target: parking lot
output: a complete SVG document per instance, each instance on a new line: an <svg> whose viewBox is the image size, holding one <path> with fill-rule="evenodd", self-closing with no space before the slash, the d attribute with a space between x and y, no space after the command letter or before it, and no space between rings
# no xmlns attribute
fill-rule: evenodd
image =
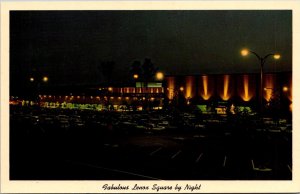
<svg viewBox="0 0 300 194"><path fill-rule="evenodd" d="M283 120L275 126L270 120L266 118L263 125L257 124L255 117L247 122L240 119L198 115L191 113L174 113L162 111L129 113L103 112L81 112L69 110L41 110L12 108L10 114L10 178L14 180L290 180L292 176L292 138L291 123Z"/></svg>

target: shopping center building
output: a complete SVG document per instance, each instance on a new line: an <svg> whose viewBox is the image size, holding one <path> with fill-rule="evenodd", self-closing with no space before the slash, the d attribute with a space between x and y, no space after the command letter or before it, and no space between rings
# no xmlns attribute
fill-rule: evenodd
<svg viewBox="0 0 300 194"><path fill-rule="evenodd" d="M112 106L114 110L117 110L125 105L129 107L132 105L136 106L138 110L142 110L145 103L150 104L152 109L160 109L174 103L178 105L178 100L182 98L180 102L187 106L198 105L209 105L213 104L216 106L240 105L254 107L258 106L260 99L260 91L263 90L263 98L264 104L268 104L271 100L276 98L280 103L280 110L292 110L292 72L281 72L279 73L265 73L263 76L263 88L261 88L260 74L213 74L191 75L166 75L162 81L150 82L146 83L142 82L134 82L127 84L102 84L86 87L87 86L75 87L47 87L39 89L38 100L41 105L48 107L67 107L71 108L82 107L89 107L88 104L99 110L105 109L109 106ZM11 95L11 101L15 101L17 97ZM23 105L30 102L23 100Z"/></svg>

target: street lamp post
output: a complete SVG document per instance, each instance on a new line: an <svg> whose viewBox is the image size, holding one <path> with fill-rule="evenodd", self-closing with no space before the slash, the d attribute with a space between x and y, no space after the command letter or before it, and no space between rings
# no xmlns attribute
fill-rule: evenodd
<svg viewBox="0 0 300 194"><path fill-rule="evenodd" d="M273 56L275 60L281 59L279 58L282 57L278 54L272 53L268 54L263 57L262 57L255 52L247 49L243 49L241 52L242 57L243 56L247 56L250 53L254 54L256 56L260 63L260 113L262 116L263 110L263 68L266 61L268 57Z"/></svg>

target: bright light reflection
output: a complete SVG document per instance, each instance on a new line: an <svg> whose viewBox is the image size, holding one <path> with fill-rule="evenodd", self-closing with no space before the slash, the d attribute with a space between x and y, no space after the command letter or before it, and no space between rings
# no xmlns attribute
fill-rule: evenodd
<svg viewBox="0 0 300 194"><path fill-rule="evenodd" d="M224 75L224 84L223 93L221 94L221 98L225 101L229 100L230 97L229 92L229 75Z"/></svg>
<svg viewBox="0 0 300 194"><path fill-rule="evenodd" d="M243 100L247 102L248 101L250 101L253 96L250 91L249 86L249 75L244 75L243 78L243 85L244 93L243 93L240 95Z"/></svg>
<svg viewBox="0 0 300 194"><path fill-rule="evenodd" d="M170 100L172 100L174 98L174 94L175 90L174 92L175 84L175 77L167 77L167 89L168 87L167 91L167 95Z"/></svg>
<svg viewBox="0 0 300 194"><path fill-rule="evenodd" d="M194 89L194 76L187 76L186 79L186 83L185 96L186 100L188 98L193 98L194 94L193 87Z"/></svg>
<svg viewBox="0 0 300 194"><path fill-rule="evenodd" d="M274 80L275 82L274 78L275 79L274 75L268 74L266 76L265 74L264 81L264 97L266 101L270 101L270 99L271 99L274 88Z"/></svg>
<svg viewBox="0 0 300 194"><path fill-rule="evenodd" d="M212 96L211 95L208 90L208 76L202 76L203 86L203 93L201 93L202 98L205 100L210 100L208 99Z"/></svg>

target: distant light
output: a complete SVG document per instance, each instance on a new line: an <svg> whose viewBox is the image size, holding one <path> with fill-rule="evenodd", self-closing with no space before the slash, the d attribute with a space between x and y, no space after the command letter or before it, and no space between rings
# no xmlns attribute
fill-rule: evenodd
<svg viewBox="0 0 300 194"><path fill-rule="evenodd" d="M286 86L284 86L283 89L284 92L287 92L288 91L288 87Z"/></svg>
<svg viewBox="0 0 300 194"><path fill-rule="evenodd" d="M164 74L161 72L157 72L156 75L157 80L162 80L164 78Z"/></svg>
<svg viewBox="0 0 300 194"><path fill-rule="evenodd" d="M109 86L108 91L112 91L113 89L114 88L110 87Z"/></svg>
<svg viewBox="0 0 300 194"><path fill-rule="evenodd" d="M249 50L248 49L245 49L241 50L241 55L243 56L247 56L249 54Z"/></svg>
<svg viewBox="0 0 300 194"><path fill-rule="evenodd" d="M46 76L43 77L43 82L48 82L48 77Z"/></svg>
<svg viewBox="0 0 300 194"><path fill-rule="evenodd" d="M139 75L138 77L138 74L134 74L133 77L134 79L138 79Z"/></svg>
<svg viewBox="0 0 300 194"><path fill-rule="evenodd" d="M280 54L274 54L274 59L278 60L279 59L281 58Z"/></svg>
<svg viewBox="0 0 300 194"><path fill-rule="evenodd" d="M180 87L180 91L184 91L184 87Z"/></svg>
<svg viewBox="0 0 300 194"><path fill-rule="evenodd" d="M80 97L81 96L77 96L78 100Z"/></svg>
<svg viewBox="0 0 300 194"><path fill-rule="evenodd" d="M30 82L34 82L34 78L32 77L30 77Z"/></svg>
<svg viewBox="0 0 300 194"><path fill-rule="evenodd" d="M153 97L151 97L150 100L153 101L156 99Z"/></svg>
<svg viewBox="0 0 300 194"><path fill-rule="evenodd" d="M119 101L121 98L122 97L118 97Z"/></svg>
<svg viewBox="0 0 300 194"><path fill-rule="evenodd" d="M93 96L90 96L91 99L93 99Z"/></svg>
<svg viewBox="0 0 300 194"><path fill-rule="evenodd" d="M114 99L114 97L110 97L110 99Z"/></svg>
<svg viewBox="0 0 300 194"><path fill-rule="evenodd" d="M127 100L129 100L129 97L124 98Z"/></svg>

